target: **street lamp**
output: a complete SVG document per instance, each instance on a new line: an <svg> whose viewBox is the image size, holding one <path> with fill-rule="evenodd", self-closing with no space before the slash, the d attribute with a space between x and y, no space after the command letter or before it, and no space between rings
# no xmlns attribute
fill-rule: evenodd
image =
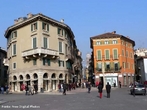
<svg viewBox="0 0 147 110"><path fill-rule="evenodd" d="M103 80L103 88L104 90L106 85L105 78L105 71L104 62L102 62L102 68Z"/></svg>

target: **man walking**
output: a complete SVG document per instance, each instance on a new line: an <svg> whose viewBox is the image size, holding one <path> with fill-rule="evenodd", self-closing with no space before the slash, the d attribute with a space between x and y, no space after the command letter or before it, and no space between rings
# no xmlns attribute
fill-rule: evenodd
<svg viewBox="0 0 147 110"><path fill-rule="evenodd" d="M63 95L66 95L66 91L67 87L65 86L67 86L65 82L63 84Z"/></svg>
<svg viewBox="0 0 147 110"><path fill-rule="evenodd" d="M102 98L103 87L101 81L98 86L99 97Z"/></svg>
<svg viewBox="0 0 147 110"><path fill-rule="evenodd" d="M110 82L107 82L106 89L107 94L107 98L110 98L111 86L109 83Z"/></svg>
<svg viewBox="0 0 147 110"><path fill-rule="evenodd" d="M91 90L91 83L89 81L87 85L88 91L89 94Z"/></svg>

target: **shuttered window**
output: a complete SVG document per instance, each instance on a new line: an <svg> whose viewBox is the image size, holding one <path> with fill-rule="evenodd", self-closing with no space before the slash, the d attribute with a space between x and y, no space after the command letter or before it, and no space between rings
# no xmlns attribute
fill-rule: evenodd
<svg viewBox="0 0 147 110"><path fill-rule="evenodd" d="M43 65L47 65L50 66L50 59L44 58L43 59Z"/></svg>
<svg viewBox="0 0 147 110"><path fill-rule="evenodd" d="M113 52L113 57L114 59L118 59L118 54L117 49L114 49Z"/></svg>
<svg viewBox="0 0 147 110"><path fill-rule="evenodd" d="M35 36L33 39L33 48L34 50L37 46L36 44L37 42L36 43L37 40Z"/></svg>
<svg viewBox="0 0 147 110"><path fill-rule="evenodd" d="M97 58L98 60L102 60L101 51L102 50L98 50L97 53Z"/></svg>
<svg viewBox="0 0 147 110"><path fill-rule="evenodd" d="M48 41L46 40L48 40L45 36L43 39L44 48L48 48Z"/></svg>
<svg viewBox="0 0 147 110"><path fill-rule="evenodd" d="M13 53L11 54L16 55L16 44L13 44Z"/></svg>
<svg viewBox="0 0 147 110"><path fill-rule="evenodd" d="M107 60L111 59L110 58L109 50L105 50L105 59Z"/></svg>
<svg viewBox="0 0 147 110"><path fill-rule="evenodd" d="M62 47L62 43L63 42L59 41L59 52L62 53L63 52Z"/></svg>

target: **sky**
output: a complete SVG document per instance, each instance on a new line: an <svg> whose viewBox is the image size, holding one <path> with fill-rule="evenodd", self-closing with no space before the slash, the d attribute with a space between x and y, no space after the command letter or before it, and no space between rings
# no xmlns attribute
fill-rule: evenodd
<svg viewBox="0 0 147 110"><path fill-rule="evenodd" d="M0 0L0 47L2 47L6 49L6 40L4 36L4 33L7 28L8 27L14 24L14 19L16 19L20 17L25 17L29 13L35 14L40 13L59 21L64 18L64 23L68 25L72 30L75 36L76 43L82 54L83 59L87 58L86 57L86 54L91 53L90 44L90 37L108 32L116 31L117 34L119 34L130 37L130 39L134 40L136 44L135 49L138 48L147 48L147 0Z"/></svg>

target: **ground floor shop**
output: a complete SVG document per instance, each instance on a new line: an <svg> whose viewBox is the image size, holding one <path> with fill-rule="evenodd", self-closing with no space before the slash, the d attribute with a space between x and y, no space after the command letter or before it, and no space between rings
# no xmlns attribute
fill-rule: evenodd
<svg viewBox="0 0 147 110"><path fill-rule="evenodd" d="M16 74L11 74L9 77L9 86L11 91L13 92L17 91L18 92L25 90L25 85L30 85L32 86L36 84L38 88L38 91L39 93L42 88L45 91L57 91L58 89L58 84L61 83L65 82L68 83L71 81L70 76L71 78L70 73L66 72L59 73L58 71L58 73L52 72L54 73L44 72L45 73L41 72L40 73L38 72L33 72L35 73L30 73L18 74L14 73Z"/></svg>
<svg viewBox="0 0 147 110"><path fill-rule="evenodd" d="M95 82L99 81L97 82L101 81L104 85L104 81L106 84L108 81L111 86L117 86L115 87L119 86L119 82L121 82L121 85L124 86L129 86L132 82L133 84L134 78L134 74L131 74L127 73L129 74L124 73L126 74L114 73L107 73L103 74L96 74L95 77Z"/></svg>

